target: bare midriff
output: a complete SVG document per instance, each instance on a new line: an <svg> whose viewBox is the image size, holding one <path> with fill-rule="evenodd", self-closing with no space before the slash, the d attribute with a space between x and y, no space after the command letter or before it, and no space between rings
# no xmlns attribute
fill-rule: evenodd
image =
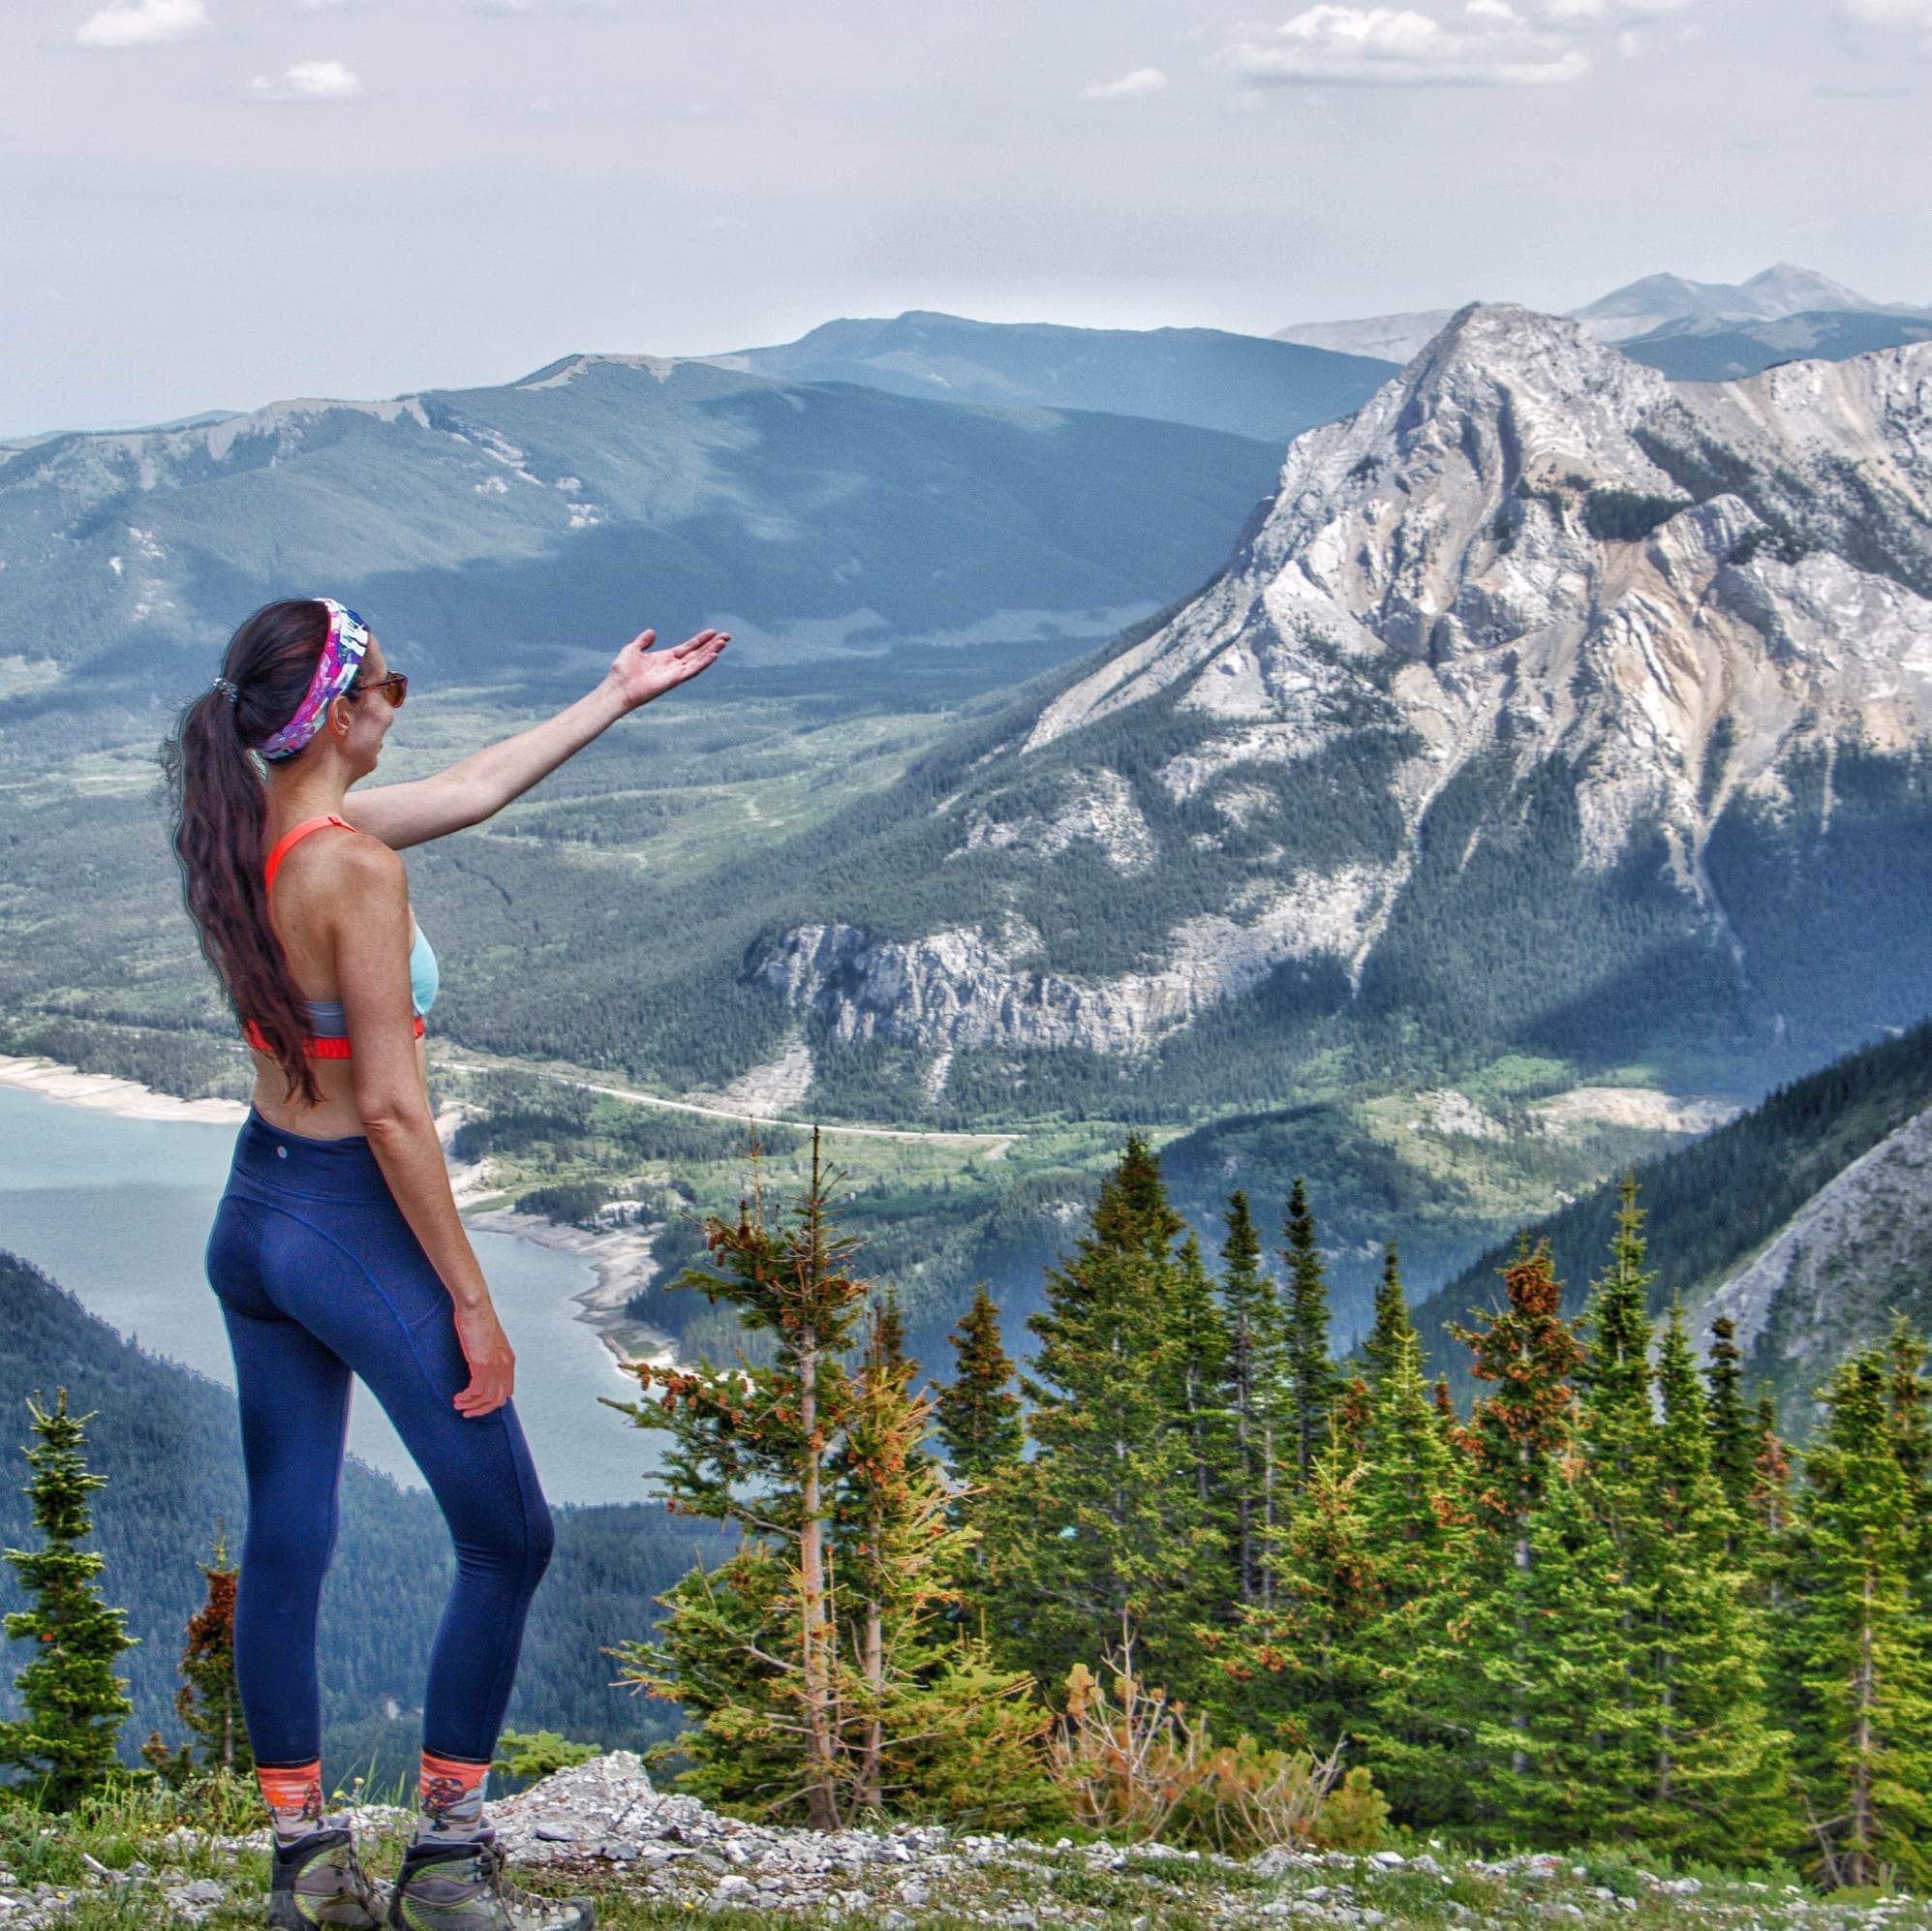
<svg viewBox="0 0 1932 1931"><path fill-rule="evenodd" d="M308 1062L322 1098L320 1106L307 1107L298 1089L291 1100L288 1099L288 1080L277 1059L251 1047L250 1056L257 1069L252 1104L268 1123L310 1138L340 1138L367 1132L355 1100L351 1061L311 1058ZM418 1071L422 1082L425 1110L428 1106L427 1055L423 1038L414 1041Z"/></svg>

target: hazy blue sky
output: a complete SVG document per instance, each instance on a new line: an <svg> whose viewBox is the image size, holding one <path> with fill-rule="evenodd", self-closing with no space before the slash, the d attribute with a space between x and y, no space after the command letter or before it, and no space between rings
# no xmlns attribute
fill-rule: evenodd
<svg viewBox="0 0 1932 1931"><path fill-rule="evenodd" d="M829 317L935 307L985 318L1134 326L1193 322L1264 333L1290 322L1502 296L1563 309L1656 268L1728 281L1789 258L1885 299L1932 302L1932 0L1400 0L1389 6L1236 0L982 0L964 6L829 0L3 0L0 30L0 433L131 423L303 394L369 395L507 380L570 350L698 352L788 339Z"/></svg>

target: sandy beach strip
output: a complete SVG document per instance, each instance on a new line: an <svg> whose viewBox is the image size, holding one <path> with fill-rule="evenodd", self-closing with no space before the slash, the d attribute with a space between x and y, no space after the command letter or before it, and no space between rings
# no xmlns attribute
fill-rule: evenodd
<svg viewBox="0 0 1932 1931"><path fill-rule="evenodd" d="M0 1055L0 1085L35 1091L63 1102L107 1111L129 1119L182 1122L190 1121L239 1126L249 1110L245 1102L222 1098L185 1099L156 1091L137 1082L108 1075L83 1072L42 1057Z"/></svg>

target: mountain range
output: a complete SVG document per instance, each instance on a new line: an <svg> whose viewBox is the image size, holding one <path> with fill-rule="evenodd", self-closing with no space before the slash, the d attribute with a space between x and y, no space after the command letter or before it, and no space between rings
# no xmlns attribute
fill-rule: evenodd
<svg viewBox="0 0 1932 1931"><path fill-rule="evenodd" d="M328 587L370 616L389 647L434 669L505 677L597 639L612 650L649 618L667 635L716 623L767 661L844 645L873 649L924 636L1015 638L1058 629L1097 636L1208 575L1279 466L1278 443L1186 424L1082 411L962 406L841 383L784 382L701 363L580 354L499 388L425 392L380 402L293 401L171 429L50 437L0 450L0 652L59 671L71 701L118 679L160 690L179 679L182 651L203 660L247 611L270 596Z"/></svg>
<svg viewBox="0 0 1932 1931"><path fill-rule="evenodd" d="M1775 370L1734 384L1678 388L1563 320L1481 304L1464 311L1360 413L1296 440L1273 504L1248 526L1226 571L1197 598L1074 667L906 779L890 831L874 830L868 869L897 889L794 872L796 914L773 914L742 969L837 1048L879 1037L925 1053L935 1096L970 1055L1099 1054L1153 1083L1201 1047L1285 1077L1317 1037L1407 1025L1461 1047L1638 1057L1672 1039L1829 1053L1932 1007L1932 967L1915 935L1932 892L1932 806L1924 758L1932 701L1932 346Z"/></svg>
<svg viewBox="0 0 1932 1931"><path fill-rule="evenodd" d="M1847 354L1921 338L1899 330L1932 322L1932 308L1877 302L1818 272L1781 261L1737 285L1702 283L1668 272L1642 277L1569 313L1593 335L1679 379L1715 380L1742 375L1795 354L1829 354L1841 339ZM1294 324L1275 333L1274 340L1405 362L1449 322L1454 310L1434 309L1349 321ZM1675 366L1678 352L1668 346L1684 334L1736 336L1766 351L1759 360L1743 353L1736 366L1721 366L1713 360ZM1768 325L1804 318L1806 329L1780 333Z"/></svg>
<svg viewBox="0 0 1932 1931"><path fill-rule="evenodd" d="M905 394L993 405L1094 410L1186 423L1282 442L1359 406L1392 372L1380 359L1362 353L1337 354L1282 341L1201 328L1113 330L1036 324L992 324L938 313L912 311L890 320L833 321L790 344L712 357L717 364L789 382L854 382Z"/></svg>

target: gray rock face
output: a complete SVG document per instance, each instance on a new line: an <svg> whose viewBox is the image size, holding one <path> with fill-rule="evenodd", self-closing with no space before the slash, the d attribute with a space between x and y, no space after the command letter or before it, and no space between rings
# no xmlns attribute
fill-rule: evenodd
<svg viewBox="0 0 1932 1931"><path fill-rule="evenodd" d="M1811 1360L1822 1368L1842 1349L1848 1331L1882 1332L1886 1307L1922 1314L1927 1298L1925 1255L1932 1250L1932 1110L1906 1122L1833 1178L1761 1250L1720 1282L1710 1299L1706 1319L1727 1315L1735 1323L1738 1345L1748 1353L1776 1317L1779 1350L1787 1360Z"/></svg>
<svg viewBox="0 0 1932 1931"><path fill-rule="evenodd" d="M1001 785L1026 783L1027 758L1124 710L1161 697L1204 729L1154 775L1175 803L1205 803L1236 829L1265 797L1256 777L1358 738L1406 745L1387 782L1403 840L1388 864L1256 871L1230 903L1167 932L1159 968L1096 982L1059 973L1011 919L890 943L836 924L788 932L753 965L757 979L848 1036L881 1035L940 1048L991 1044L1134 1051L1248 988L1282 959L1332 958L1357 978L1413 865L1422 818L1472 759L1506 756L1518 783L1553 756L1576 768L1582 865L1600 872L1657 832L1691 916L1729 935L1702 860L1713 824L1736 801L1785 812L1794 762L1848 746L1907 754L1932 738L1932 343L1829 363L1790 364L1733 383L1678 385L1603 346L1579 323L1500 304L1464 309L1353 417L1307 432L1290 445L1273 503L1222 576L1162 628L1065 686L966 790L938 805L958 825L953 857L995 846L1050 860L1087 841L1128 880L1159 862L1158 841L1122 772L1095 759L1052 806L1000 811Z"/></svg>

